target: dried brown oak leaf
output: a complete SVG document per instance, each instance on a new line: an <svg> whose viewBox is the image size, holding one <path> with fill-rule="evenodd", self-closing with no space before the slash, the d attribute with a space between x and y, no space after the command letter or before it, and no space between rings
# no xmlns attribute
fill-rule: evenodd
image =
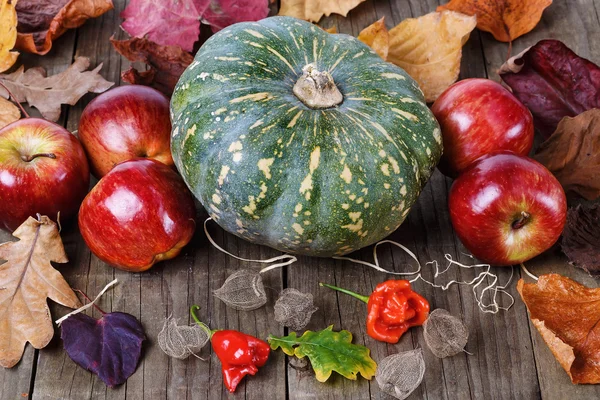
<svg viewBox="0 0 600 400"><path fill-rule="evenodd" d="M565 190L574 192L589 200L593 200L600 197L600 109L591 109L573 118L567 117L563 118L558 125L556 130L539 148L534 158L548 168L557 178Z"/></svg>
<svg viewBox="0 0 600 400"><path fill-rule="evenodd" d="M90 64L90 60L85 57L77 57L72 65L59 74L48 76L43 68L35 67L24 71L23 65L16 71L10 74L0 75L0 80L12 93L18 102L28 102L30 106L37 108L45 119L56 122L60 116L61 104L73 105L85 94L89 92L98 93L104 92L115 83L106 80L98 73L102 66L100 63L94 70L86 71ZM8 99L8 93L0 86L0 95Z"/></svg>
<svg viewBox="0 0 600 400"><path fill-rule="evenodd" d="M21 118L21 113L18 107L10 101L0 97L0 129L9 124Z"/></svg>
<svg viewBox="0 0 600 400"><path fill-rule="evenodd" d="M110 40L115 49L122 55L132 62L140 61L150 65L150 70L140 72L132 68L122 73L123 80L130 83L151 86L170 96L179 78L188 65L193 61L193 56L189 53L176 46L167 46L159 45L145 38L133 38L126 40L116 40L112 37Z"/></svg>
<svg viewBox="0 0 600 400"><path fill-rule="evenodd" d="M17 31L18 29L17 49L42 55L50 51L53 41L70 29L76 28L84 24L86 20L97 17L114 8L112 0L19 0L16 6L18 21Z"/></svg>
<svg viewBox="0 0 600 400"><path fill-rule="evenodd" d="M26 342L30 342L34 348L41 349L49 343L54 333L50 312L47 303L47 298L72 309L82 306L75 294L59 272L53 268L50 262L64 263L68 261L56 224L47 217L43 216L37 220L31 217L12 233L21 240L14 242L8 242L0 245L0 259L7 261L0 266L0 364L7 369L17 364L22 356Z"/></svg>
<svg viewBox="0 0 600 400"><path fill-rule="evenodd" d="M361 31L358 37L358 39L369 46L386 61L387 59L390 43L389 33L385 23L385 19L383 16L381 19L375 22Z"/></svg>
<svg viewBox="0 0 600 400"><path fill-rule="evenodd" d="M572 382L578 384L589 384L600 383L600 288L590 289L570 279L557 274L541 275L537 283L531 284L525 283L522 278L517 284L517 288L529 311L531 320L558 361L568 374Z"/></svg>
<svg viewBox="0 0 600 400"><path fill-rule="evenodd" d="M301 19L313 22L317 22L324 16L328 16L333 13L347 16L348 12L366 0L281 0L280 6L279 15L295 17Z"/></svg>
<svg viewBox="0 0 600 400"><path fill-rule="evenodd" d="M6 71L8 69L15 63L19 53L11 50L14 48L17 37L17 16L15 8L15 4L16 0L0 0L0 21L3 21L0 25L0 72Z"/></svg>
<svg viewBox="0 0 600 400"><path fill-rule="evenodd" d="M484 31L490 32L496 40L504 42L509 42L533 30L540 20L544 9L552 4L552 0L452 0L448 3L437 7L437 11L448 10L457 11L469 15L475 15L477 18L477 28Z"/></svg>
<svg viewBox="0 0 600 400"><path fill-rule="evenodd" d="M568 210L566 224L562 234L561 248L571 262L595 276L600 276L600 204L588 205L579 205Z"/></svg>
<svg viewBox="0 0 600 400"><path fill-rule="evenodd" d="M462 54L462 48L468 39L471 32L476 27L476 17L450 11L428 13L418 18L408 18L389 31L390 45L387 61L399 66L405 70L412 78L416 80L424 94L427 102L432 102L449 86L457 80L460 70L460 65Z"/></svg>

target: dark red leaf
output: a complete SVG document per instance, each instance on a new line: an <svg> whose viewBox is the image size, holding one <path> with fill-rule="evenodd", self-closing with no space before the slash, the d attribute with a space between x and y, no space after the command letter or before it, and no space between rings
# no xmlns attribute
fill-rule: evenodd
<svg viewBox="0 0 600 400"><path fill-rule="evenodd" d="M499 74L504 81L512 90L514 95L529 108L533 115L536 127L546 139L553 133L561 119L566 116L573 117L593 108L600 108L600 68L595 64L577 55L561 42L557 40L542 40L532 47L507 61L500 69Z"/></svg>
<svg viewBox="0 0 600 400"><path fill-rule="evenodd" d="M212 31L216 32L228 26L239 22L250 21L257 21L261 19L266 18L269 12L269 2L266 0L212 0L202 16L202 22L211 25Z"/></svg>
<svg viewBox="0 0 600 400"><path fill-rule="evenodd" d="M124 383L136 370L141 354L142 342L146 339L141 323L130 314L118 312L106 313L99 321L82 313L71 315L63 321L61 327L61 337L64 343L64 348L71 359L81 367L88 370L97 375L107 386L112 387Z"/></svg>
<svg viewBox="0 0 600 400"><path fill-rule="evenodd" d="M576 266L585 270L589 273L596 276L600 276L600 204L596 204L592 206L586 205L578 205L577 207L569 209L563 235L561 246L563 251Z"/></svg>
<svg viewBox="0 0 600 400"><path fill-rule="evenodd" d="M179 78L185 69L193 60L193 56L189 53L176 46L165 46L159 45L145 38L134 38L127 40L117 40L110 38L111 42L117 51L131 61L140 61L149 65L152 72L146 71L141 72L131 69L123 72L122 77L125 81L132 83L142 84L153 87L170 96Z"/></svg>

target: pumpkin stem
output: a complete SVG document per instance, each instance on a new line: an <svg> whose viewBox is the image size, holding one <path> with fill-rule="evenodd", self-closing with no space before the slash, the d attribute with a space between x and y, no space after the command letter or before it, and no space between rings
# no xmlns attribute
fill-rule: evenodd
<svg viewBox="0 0 600 400"><path fill-rule="evenodd" d="M315 64L308 64L303 69L303 74L296 83L293 88L293 93L307 106L314 109L320 109L333 107L343 102L343 96L337 87L330 73L326 71L318 71Z"/></svg>

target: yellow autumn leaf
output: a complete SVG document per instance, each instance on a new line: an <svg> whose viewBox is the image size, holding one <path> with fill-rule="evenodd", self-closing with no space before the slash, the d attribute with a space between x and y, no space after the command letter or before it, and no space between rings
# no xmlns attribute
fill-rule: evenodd
<svg viewBox="0 0 600 400"><path fill-rule="evenodd" d="M19 109L16 105L0 96L0 129L9 124L21 118L21 113Z"/></svg>
<svg viewBox="0 0 600 400"><path fill-rule="evenodd" d="M17 37L17 16L15 8L17 0L0 0L0 21L3 21L0 25L0 72L3 72L9 69L15 62L19 54L17 51L11 51L15 45Z"/></svg>
<svg viewBox="0 0 600 400"><path fill-rule="evenodd" d="M471 31L476 27L477 21L476 17L452 11L430 13L420 17L407 19L389 31L390 45L387 61L399 66L417 81L425 96L427 102L432 102L449 86L457 80L459 73L463 46L468 39Z"/></svg>
<svg viewBox="0 0 600 400"><path fill-rule="evenodd" d="M369 46L386 61L387 59L390 43L388 30L385 25L384 17L361 31L358 37L358 39Z"/></svg>
<svg viewBox="0 0 600 400"><path fill-rule="evenodd" d="M281 0L279 15L295 17L301 19L313 22L318 22L324 15L328 16L333 13L341 15L345 17L347 13L365 0Z"/></svg>
<svg viewBox="0 0 600 400"><path fill-rule="evenodd" d="M329 28L323 28L325 31L331 34L336 34L338 33L337 28L335 25Z"/></svg>

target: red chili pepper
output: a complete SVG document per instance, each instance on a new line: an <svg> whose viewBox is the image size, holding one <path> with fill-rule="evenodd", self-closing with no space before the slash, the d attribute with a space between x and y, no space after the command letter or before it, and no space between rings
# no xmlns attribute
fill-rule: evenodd
<svg viewBox="0 0 600 400"><path fill-rule="evenodd" d="M327 284L320 283L320 285L348 294L366 303L368 311L367 320L367 333L374 339L390 343L397 343L402 335L411 327L423 325L428 316L430 306L426 299L411 289L410 282L406 280L388 280L377 285L375 289L369 297L351 291Z"/></svg>
<svg viewBox="0 0 600 400"><path fill-rule="evenodd" d="M214 333L211 340L213 349L221 362L224 382L228 390L233 393L240 382L247 374L255 375L259 367L261 367L266 363L270 353L270 346L265 342L252 336L233 330L222 330Z"/></svg>
<svg viewBox="0 0 600 400"><path fill-rule="evenodd" d="M240 382L247 375L255 375L260 367L262 367L267 362L270 352L270 347L268 343L254 337L235 330L223 330L211 331L205 324L198 320L194 312L197 306L193 306L190 312L197 323L208 331L211 338L211 343L213 350L221 362L223 378L224 383L228 390L233 393Z"/></svg>

